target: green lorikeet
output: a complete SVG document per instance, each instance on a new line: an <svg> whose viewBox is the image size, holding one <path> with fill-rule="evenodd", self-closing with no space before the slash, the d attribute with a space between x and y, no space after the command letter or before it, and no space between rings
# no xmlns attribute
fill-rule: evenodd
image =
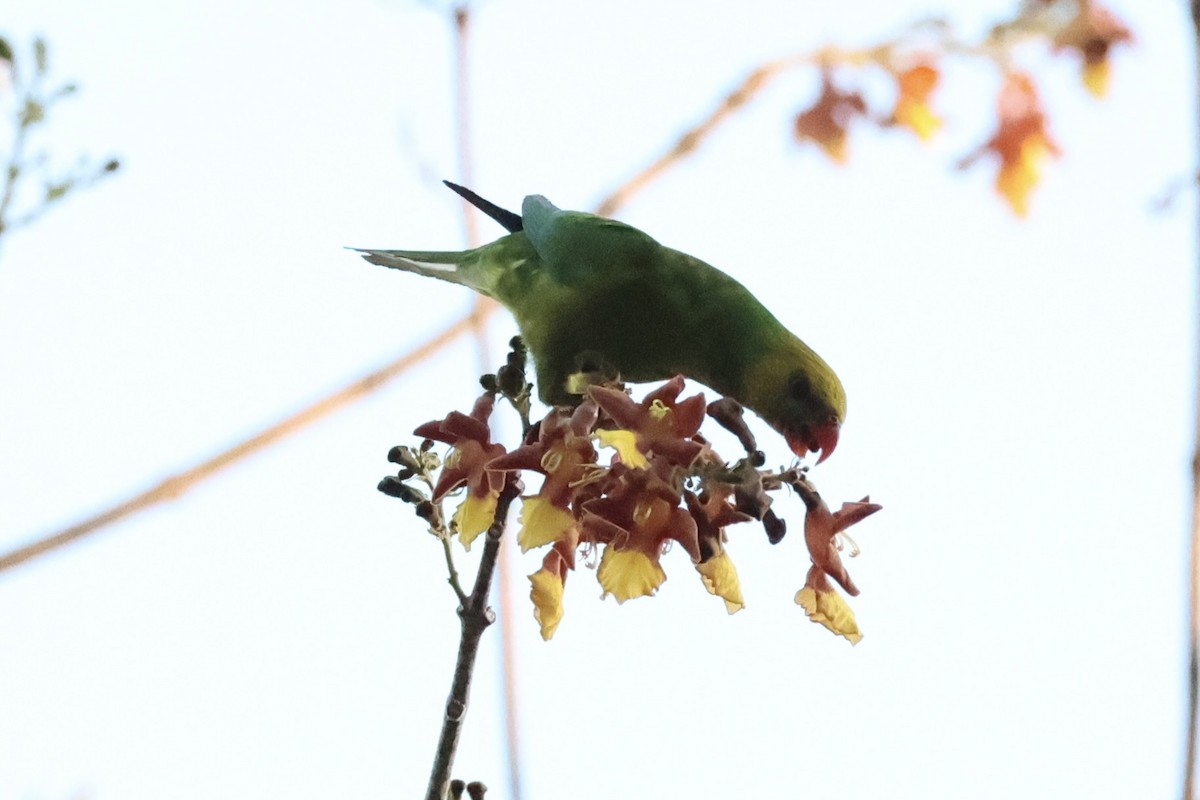
<svg viewBox="0 0 1200 800"><path fill-rule="evenodd" d="M493 205L468 190L446 183L510 231L508 235L482 247L460 252L359 249L368 262L467 286L502 303L514 316L535 363L540 399L548 405L576 404L583 389L574 375L597 373L636 382L659 380L682 374L744 404L782 434L798 457L820 450L819 463L834 451L846 410L844 387L828 364L786 328L739 282L699 259L666 247L630 225L581 212L560 210L539 194L524 198L521 216Z"/></svg>

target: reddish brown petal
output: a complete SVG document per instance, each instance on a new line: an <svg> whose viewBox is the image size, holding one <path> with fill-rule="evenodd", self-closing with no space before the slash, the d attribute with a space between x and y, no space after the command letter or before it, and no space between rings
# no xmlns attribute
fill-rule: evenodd
<svg viewBox="0 0 1200 800"><path fill-rule="evenodd" d="M635 431L642 419L643 408L636 403L623 391L602 386L590 386L588 390L589 394L604 411L622 428Z"/></svg>
<svg viewBox="0 0 1200 800"><path fill-rule="evenodd" d="M490 432L487 424L474 416L470 416L457 411L452 411L443 422L441 426L442 431L446 433L461 439L470 439L481 443L487 442L490 437Z"/></svg>
<svg viewBox="0 0 1200 800"><path fill-rule="evenodd" d="M471 415L475 419L480 422L486 424L494 408L496 396L489 392L485 392L475 402Z"/></svg>
<svg viewBox="0 0 1200 800"><path fill-rule="evenodd" d="M839 532L857 523L881 509L881 505L869 502L869 497L865 497L860 501L855 503L849 502L844 503L841 509L833 514L834 526L834 531Z"/></svg>
<svg viewBox="0 0 1200 800"><path fill-rule="evenodd" d="M689 437L695 435L699 430L706 415L707 405L703 394L697 394L674 406L673 412L675 432L679 437Z"/></svg>

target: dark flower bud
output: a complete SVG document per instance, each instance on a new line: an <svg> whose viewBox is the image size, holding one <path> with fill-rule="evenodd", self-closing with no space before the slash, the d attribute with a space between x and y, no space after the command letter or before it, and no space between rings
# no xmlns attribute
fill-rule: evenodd
<svg viewBox="0 0 1200 800"><path fill-rule="evenodd" d="M771 544L778 544L784 537L786 533L786 521L776 515L773 510L767 509L763 517L762 522L768 536L768 539Z"/></svg>
<svg viewBox="0 0 1200 800"><path fill-rule="evenodd" d="M725 429L735 435L740 443L747 453L755 453L757 449L756 440L745 421L743 406L735 400L725 397L708 404L706 409L709 416Z"/></svg>
<svg viewBox="0 0 1200 800"><path fill-rule="evenodd" d="M524 393L527 385L523 369L514 366L510 363L500 368L496 376L499 390L508 397L517 397Z"/></svg>
<svg viewBox="0 0 1200 800"><path fill-rule="evenodd" d="M383 493L409 503L418 503L427 499L420 491L406 484L395 476L387 476L378 484L377 489Z"/></svg>

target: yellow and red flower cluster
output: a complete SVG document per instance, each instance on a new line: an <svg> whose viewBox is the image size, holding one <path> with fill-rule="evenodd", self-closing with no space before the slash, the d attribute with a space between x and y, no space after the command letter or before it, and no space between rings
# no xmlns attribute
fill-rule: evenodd
<svg viewBox="0 0 1200 800"><path fill-rule="evenodd" d="M721 598L730 614L745 606L736 570L725 549L727 525L759 519L766 521L774 542L782 532L782 522L767 510L771 502L763 488L763 478L773 478L772 489L783 485L776 473L760 472L750 454L733 466L726 464L699 433L709 409L702 393L681 399L685 380L679 375L635 402L623 389L591 385L577 408L553 408L512 452L491 441L488 423L497 395L486 391L469 414L453 412L444 419L419 426L415 435L452 445L436 481L429 479L434 504L461 487L467 490L453 517L452 529L466 546L492 525L498 497L507 479L523 471L542 475L541 488L522 498L517 541L523 551L546 548L541 567L530 576L531 596L543 638L552 638L563 616L563 588L580 551L599 554L596 576L604 591L619 602L654 594L667 578L660 559L669 546L676 543L689 557L707 591ZM838 557L835 541L842 530L880 507L863 501L831 515L799 470L788 471L807 506L806 537L814 566L797 600L813 619L855 643L860 637L853 615L823 576L828 575L853 595L857 593ZM601 448L614 451L601 463ZM403 492L388 491L417 503Z"/></svg>

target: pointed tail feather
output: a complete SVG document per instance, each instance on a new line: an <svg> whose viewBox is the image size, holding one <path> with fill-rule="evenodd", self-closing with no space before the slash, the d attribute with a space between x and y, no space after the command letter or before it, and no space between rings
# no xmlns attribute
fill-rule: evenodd
<svg viewBox="0 0 1200 800"><path fill-rule="evenodd" d="M390 268L402 270L468 287L484 294L490 294L479 280L478 271L470 268L471 251L457 252L450 252L383 250L348 248L360 253L364 259L370 263Z"/></svg>
<svg viewBox="0 0 1200 800"><path fill-rule="evenodd" d="M520 215L491 203L465 187L456 184L449 181L443 180L445 185L464 199L483 212L503 227L511 234L523 230L523 221Z"/></svg>

